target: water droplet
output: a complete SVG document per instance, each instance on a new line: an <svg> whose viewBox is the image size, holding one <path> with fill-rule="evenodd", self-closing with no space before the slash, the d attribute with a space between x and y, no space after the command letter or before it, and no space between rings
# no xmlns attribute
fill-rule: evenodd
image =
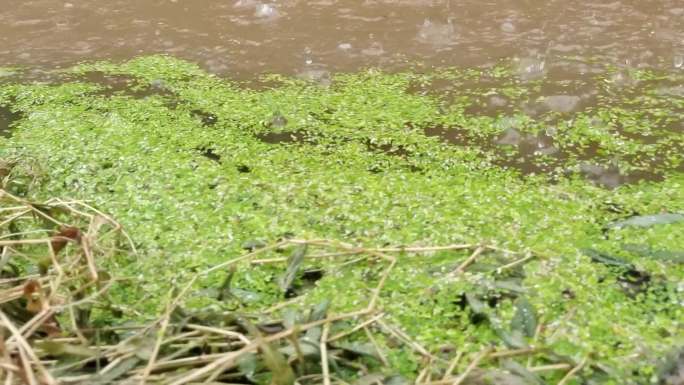
<svg viewBox="0 0 684 385"><path fill-rule="evenodd" d="M255 9L258 4L258 2L254 0L239 0L234 3L234 7L237 8L250 8L254 7Z"/></svg>
<svg viewBox="0 0 684 385"><path fill-rule="evenodd" d="M310 65L313 63L312 52L312 51L309 47L305 47L304 52L304 54L305 64Z"/></svg>
<svg viewBox="0 0 684 385"><path fill-rule="evenodd" d="M363 54L369 56L379 56L384 54L385 52L381 44L377 42L373 42L370 47L363 50L362 51Z"/></svg>
<svg viewBox="0 0 684 385"><path fill-rule="evenodd" d="M505 21L507 22L502 23L500 28L501 28L502 31L507 33L511 33L515 32L516 28L515 28L514 24L509 21Z"/></svg>
<svg viewBox="0 0 684 385"><path fill-rule="evenodd" d="M446 23L434 22L429 19L425 19L419 29L417 39L422 42L438 46L446 46L454 43L456 36L456 30L450 19Z"/></svg>
<svg viewBox="0 0 684 385"><path fill-rule="evenodd" d="M275 7L269 4L259 4L261 5L257 5L255 15L256 17L265 18L273 18L278 16L278 13Z"/></svg>
<svg viewBox="0 0 684 385"><path fill-rule="evenodd" d="M684 68L684 55L675 55L674 58L673 63L674 67L680 69L680 68Z"/></svg>

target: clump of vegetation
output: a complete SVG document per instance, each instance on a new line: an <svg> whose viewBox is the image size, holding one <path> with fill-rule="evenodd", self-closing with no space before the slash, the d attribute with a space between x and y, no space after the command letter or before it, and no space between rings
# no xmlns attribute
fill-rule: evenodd
<svg viewBox="0 0 684 385"><path fill-rule="evenodd" d="M485 349L461 372L459 362L465 353L461 349L453 359L445 348L437 357L387 320L379 300L397 262L396 253L422 253L438 251L470 251L470 255L442 279L455 280L487 252L500 252L496 247L468 244L433 247L365 249L338 242L286 240L259 249L212 267L190 279L179 292L172 292L160 317L143 324L121 324L121 311L108 295L111 286L126 283L110 275L102 266L114 267L117 255L136 252L120 248L128 238L112 219L81 202L53 200L43 203L29 202L0 189L2 216L2 285L0 326L11 335L2 341L4 380L9 383L20 381L27 383L165 383L184 384L192 381L247 382L281 384L330 382L334 379L360 377L357 381L407 383L401 375L386 375L381 368L393 370L387 354L389 344L398 344L424 358L428 365L421 370L420 379L429 383L436 374L445 382L460 384L471 378L497 378L505 382L539 378L534 371L568 370L567 379L585 365L564 362L527 369L512 358L540 356L545 361L564 360L525 343L524 336L539 338L535 309L521 296L518 302L510 333L500 330L517 349ZM377 274L367 300L346 313L328 314L330 300L323 301L308 311L287 311L282 318L274 318L272 314L294 302L287 301L256 314L243 313L241 296L245 294L230 285L239 268L245 268L245 263L266 264L286 262L286 268L277 278L278 287L286 296L300 289L301 280L321 278L322 270L306 269L306 260L342 260L336 265L328 264L327 273L365 262L385 264ZM216 300L238 304L229 312L208 308L190 311L181 307L196 279L214 271L226 272L226 277L217 291ZM484 360L501 360L511 372L475 369ZM476 316L488 314L477 297L468 292L466 297ZM292 249L288 258L255 259L271 251L284 253ZM529 256L498 268L498 273L530 260ZM322 253L309 253L314 248L324 249Z"/></svg>
<svg viewBox="0 0 684 385"><path fill-rule="evenodd" d="M657 381L662 361L682 344L682 253L684 249L684 177L681 172L681 131L672 128L682 117L672 99L654 91L672 79L653 79L641 74L645 96L613 91L609 84L596 107L568 113L549 112L534 117L519 111L478 112L471 107L491 92L537 104L543 85L518 83L504 68L425 75L370 72L335 76L329 87L281 77L270 77L256 90L213 76L186 62L155 55L120 64L105 63L85 64L67 72L68 82L0 85L0 103L21 114L0 150L0 156L17 160L7 190L30 200L69 195L114 215L131 234L138 254L115 263L111 272L129 283L113 286L107 295L121 310L117 317L101 313L101 321L153 319L168 312L169 303L191 314L259 314L259 321L297 319L291 326L309 322L302 311L326 302L326 314L348 314L362 309L373 298L376 312L330 324L330 337L364 323L375 340L374 344L361 327L348 336L348 343L375 345L370 356L357 351L351 366L329 372L348 381L404 377L430 383L451 373L457 378L472 366L467 381L524 381L618 383ZM618 176L646 171L648 179L607 189L582 177L613 167ZM525 152L525 141L540 137L542 129L560 154ZM475 77L505 79L503 89L477 90L471 83ZM212 268L232 263L247 250L260 253L257 260L243 261L235 270ZM419 87L447 79L453 88L440 96ZM380 291L375 290L387 267L378 253L390 255L394 264ZM628 102L644 96L650 104L649 113ZM310 245L303 262L293 263L302 244ZM131 87L109 88L106 78L128 82ZM255 335L242 324L231 323L252 341ZM531 162L547 167L543 173L525 167ZM340 239L346 244L295 240ZM433 245L469 245L465 248L440 248ZM453 132L452 136L434 136L435 130ZM341 253L345 258L310 257ZM286 348L291 342L278 340L276 348ZM520 351L507 361L504 351Z"/></svg>

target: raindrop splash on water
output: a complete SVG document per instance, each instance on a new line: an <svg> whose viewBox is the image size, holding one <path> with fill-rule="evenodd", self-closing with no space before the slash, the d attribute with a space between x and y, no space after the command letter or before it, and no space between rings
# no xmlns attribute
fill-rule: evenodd
<svg viewBox="0 0 684 385"><path fill-rule="evenodd" d="M675 54L673 61L674 68L675 68L679 69L684 68L684 54Z"/></svg>
<svg viewBox="0 0 684 385"><path fill-rule="evenodd" d="M527 57L516 59L517 69L518 74L522 80L534 80L542 78L546 75L546 61L543 57L539 56L530 56L532 57Z"/></svg>
<svg viewBox="0 0 684 385"><path fill-rule="evenodd" d="M279 14L277 10L272 4L262 3L263 4L258 4L256 7L255 16L260 18L269 19L275 18L279 16Z"/></svg>
<svg viewBox="0 0 684 385"><path fill-rule="evenodd" d="M385 52L381 43L377 42L373 42L369 48L364 49L361 51L363 55L370 56L381 56L386 53Z"/></svg>
<svg viewBox="0 0 684 385"><path fill-rule="evenodd" d="M447 46L453 44L456 39L456 31L451 19L448 20L447 23L434 22L427 17L419 28L417 40L423 43L430 44L436 46Z"/></svg>
<svg viewBox="0 0 684 385"><path fill-rule="evenodd" d="M311 47L305 47L304 52L304 60L306 65L310 65L313 64L312 51L310 48Z"/></svg>

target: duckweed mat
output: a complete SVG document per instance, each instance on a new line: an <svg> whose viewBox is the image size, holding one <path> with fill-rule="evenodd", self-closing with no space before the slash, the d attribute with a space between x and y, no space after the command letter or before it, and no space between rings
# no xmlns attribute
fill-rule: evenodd
<svg viewBox="0 0 684 385"><path fill-rule="evenodd" d="M521 292L516 295L516 311L509 328L502 325L480 296L468 292L464 296L473 316L489 321L508 347L491 345L474 354L463 347L445 346L432 353L393 323L379 301L398 260L396 254L411 255L440 252L465 252L455 268L438 275L430 296L450 281L462 280L470 266L494 253L504 255L511 261L496 268L491 274L498 277L536 257L481 244L464 244L434 247L364 248L329 240L285 240L265 246L197 274L170 296L161 317L144 324L116 325L102 322L102 313L119 313L107 292L113 284L127 284L102 269L127 250L119 248L129 239L115 221L81 202L54 200L43 203L32 203L0 190L3 229L16 229L2 232L2 283L0 319L3 332L2 347L3 376L6 383L50 384L87 383L269 383L273 384L344 383L351 377L358 377L354 383L409 383L407 378L382 373L391 369L388 349L400 347L422 358L417 384L461 384L487 380L496 383L543 383L538 373L563 372L561 383L565 383L584 368L594 366L587 356L579 362L558 355L545 345L546 337L558 332L537 321L537 312ZM242 270L270 264L283 265L276 282L285 295L295 288L297 279L322 274L319 261L327 261L325 272L348 269L359 263L378 265L372 277L368 276L367 300L357 304L358 308L344 313L329 313L330 299L309 308L294 305L303 298L285 301L259 313L247 313L237 305L233 311L185 311L183 304L197 277L217 271L227 275L218 291L217 300L241 302L231 286L232 278ZM288 257L261 258L273 253L290 253ZM478 368L495 364L506 370Z"/></svg>
<svg viewBox="0 0 684 385"><path fill-rule="evenodd" d="M36 238L44 241L28 246L8 243L14 265L3 266L14 307L28 312L23 320L2 309L18 332L34 317L23 294L26 277L51 277L39 287L47 298L64 300L44 304L64 310L53 318L69 351L84 346L102 353L104 359L42 351L33 341L49 338L47 330L35 330L25 339L47 372L69 364L75 370L51 376L93 380L104 371L116 381L209 381L229 383L270 383L279 379L316 383L509 383L620 384L675 383L683 344L684 176L681 171L681 99L677 95L681 73L627 72L630 82L615 82L609 69L594 103L556 111L547 108L573 100L546 95L544 82L519 82L511 65L476 70L389 74L374 70L333 76L329 85L273 76L251 86L212 76L193 64L156 55L121 63L92 63L56 73L49 81L0 84L0 104L8 113L9 136L0 137L0 171L8 207L3 208L2 242ZM95 236L93 258L80 256L81 242L67 228L86 235L95 209L117 219L130 238L111 220L98 227L112 238ZM66 203L79 212L45 214L65 225L39 223L14 208L30 202ZM47 249L56 236L67 242L55 257L77 267L87 261L96 268L62 269L73 284L48 284L59 275ZM496 94L513 102L493 112L476 107ZM7 363L19 379L24 360ZM39 382L46 374L26 357ZM12 361L29 351L7 350ZM180 360L173 368L160 369L161 362ZM99 298L79 304L79 293ZM54 201L52 197L73 197L73 201Z"/></svg>

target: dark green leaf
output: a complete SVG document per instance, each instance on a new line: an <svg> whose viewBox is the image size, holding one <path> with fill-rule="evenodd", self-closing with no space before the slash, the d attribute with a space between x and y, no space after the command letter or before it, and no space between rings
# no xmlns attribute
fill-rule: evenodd
<svg viewBox="0 0 684 385"><path fill-rule="evenodd" d="M237 298L240 302L245 303L251 303L259 301L262 295L257 292L246 290L239 288L232 288L230 291L233 297Z"/></svg>
<svg viewBox="0 0 684 385"><path fill-rule="evenodd" d="M607 228L614 228L618 229L626 227L649 227L661 224L670 224L684 221L684 214L672 213L667 213L663 214L649 215L631 217L625 220L614 222L608 225Z"/></svg>
<svg viewBox="0 0 684 385"><path fill-rule="evenodd" d="M249 240L244 243L243 243L242 247L243 249L251 251L262 248L266 246L266 243L260 240Z"/></svg>
<svg viewBox="0 0 684 385"><path fill-rule="evenodd" d="M288 259L288 264L287 268L285 272L281 277L279 281L279 285L282 290L286 291L290 288L296 277L298 271L302 264L307 252L308 246L306 243L301 245L297 246L292 254Z"/></svg>
<svg viewBox="0 0 684 385"><path fill-rule="evenodd" d="M231 285L232 279L236 271L236 267L233 265L229 271L219 289L217 298L219 301L223 301L233 296L231 292Z"/></svg>
<svg viewBox="0 0 684 385"><path fill-rule="evenodd" d="M503 368L525 380L525 384L534 385L545 385L546 383L535 373L530 371L526 367L515 361L509 359L503 362Z"/></svg>
<svg viewBox="0 0 684 385"><path fill-rule="evenodd" d="M373 345L370 343L350 342L352 343L336 343L335 346L341 349L354 354L359 355L371 357L377 359L377 353Z"/></svg>
<svg viewBox="0 0 684 385"><path fill-rule="evenodd" d="M527 290L521 285L519 280L498 280L493 283L495 288L507 291L518 294L524 294Z"/></svg>
<svg viewBox="0 0 684 385"><path fill-rule="evenodd" d="M632 264L629 263L621 259L611 256L609 256L598 251L593 249L582 249L581 251L592 259L592 261L604 264L610 266L615 266L629 268L633 268Z"/></svg>
<svg viewBox="0 0 684 385"><path fill-rule="evenodd" d="M292 385L295 381L295 375L287 360L282 353L275 349L269 344L260 339L260 347L261 355L264 365L272 372L272 385Z"/></svg>
<svg viewBox="0 0 684 385"><path fill-rule="evenodd" d="M622 249L633 254L635 254L641 257L658 259L665 260L677 263L684 263L684 251L656 250L647 245L627 244L622 246Z"/></svg>
<svg viewBox="0 0 684 385"><path fill-rule="evenodd" d="M537 323L536 312L534 308L525 297L520 297L515 301L516 311L510 325L512 331L519 331L523 333L528 337L533 337L536 331Z"/></svg>
<svg viewBox="0 0 684 385"><path fill-rule="evenodd" d="M525 340L524 336L522 332L517 330L511 330L510 332L492 323L492 327L501 340L504 342L507 347L512 348L522 348L529 347Z"/></svg>
<svg viewBox="0 0 684 385"><path fill-rule="evenodd" d="M325 318L330 305L330 301L331 300L327 299L318 304L313 308L309 317L308 322L312 322L324 319Z"/></svg>
<svg viewBox="0 0 684 385"><path fill-rule="evenodd" d="M238 359L238 367L240 371L248 380L253 381L255 380L255 376L259 368L259 364L257 359L257 355L253 353L249 353L242 356Z"/></svg>
<svg viewBox="0 0 684 385"><path fill-rule="evenodd" d="M320 357L320 351L319 342L310 340L306 336L297 340L299 346L299 350L304 357ZM298 353L296 348L291 344L290 345L280 348L279 352L288 356L289 360L298 357Z"/></svg>
<svg viewBox="0 0 684 385"><path fill-rule="evenodd" d="M470 293L466 293L465 296L467 302L471 309L474 314L479 314L486 315L487 306L481 301L479 300L475 294Z"/></svg>
<svg viewBox="0 0 684 385"><path fill-rule="evenodd" d="M256 338L261 353L260 357L263 363L270 371L272 375L272 385L292 385L295 381L295 375L287 360L280 351L276 349L270 344L262 339L263 338L257 327L252 324L249 320L243 319L241 323L246 328L248 332Z"/></svg>

